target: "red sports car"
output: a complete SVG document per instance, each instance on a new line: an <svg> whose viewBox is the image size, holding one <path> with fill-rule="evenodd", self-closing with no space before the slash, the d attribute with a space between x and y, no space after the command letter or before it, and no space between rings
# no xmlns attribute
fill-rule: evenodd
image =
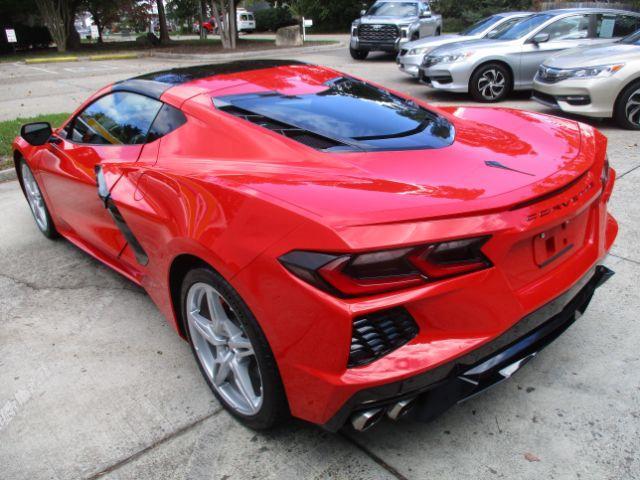
<svg viewBox="0 0 640 480"><path fill-rule="evenodd" d="M267 428L291 415L336 430L348 423L361 431L386 416L394 420L410 410L423 420L509 376L565 330L585 310L596 288L613 273L600 264L617 235L617 223L606 210L616 176L607 161L605 136L578 122L518 110L463 107L437 108L329 68L285 61L258 61L182 68L144 75L103 88L83 104L62 127L54 130L47 124L26 124L14 145L17 174L39 229L49 238L60 235L144 288L180 335L189 341L206 382L227 410L252 428Z"/></svg>

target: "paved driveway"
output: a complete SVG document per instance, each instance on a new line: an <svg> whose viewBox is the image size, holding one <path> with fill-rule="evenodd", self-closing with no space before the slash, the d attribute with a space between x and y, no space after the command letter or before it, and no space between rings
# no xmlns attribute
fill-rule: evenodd
<svg viewBox="0 0 640 480"><path fill-rule="evenodd" d="M61 239L52 243L38 233L16 182L0 183L0 478L192 478L221 479L261 478L332 479L481 479L506 478L627 479L640 478L640 326L640 209L637 201L640 190L640 133L623 132L606 122L598 124L610 138L610 158L620 177L611 205L622 227L618 241L606 263L618 273L597 293L589 310L571 329L512 379L455 408L431 423L388 422L365 434L330 434L298 421L271 433L255 433L240 426L221 410L200 377L186 343L178 338L142 291ZM71 110L89 93L105 83L182 62L157 59L115 62L56 64L34 67L0 64L0 118L33 113ZM388 56L355 63L344 49L306 55L309 61L326 64L439 103L467 104L466 97L434 96L399 73ZM539 109L520 95L502 106Z"/></svg>

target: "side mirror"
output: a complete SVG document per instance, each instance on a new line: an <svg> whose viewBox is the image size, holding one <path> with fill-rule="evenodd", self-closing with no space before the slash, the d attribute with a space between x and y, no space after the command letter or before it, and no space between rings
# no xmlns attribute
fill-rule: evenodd
<svg viewBox="0 0 640 480"><path fill-rule="evenodd" d="M551 36L547 33L538 33L533 37L532 42L533 43L537 45L538 44L544 43L549 41L550 37Z"/></svg>
<svg viewBox="0 0 640 480"><path fill-rule="evenodd" d="M365 16L367 12L367 11L363 9L363 10L360 11L360 15L363 16Z"/></svg>
<svg viewBox="0 0 640 480"><path fill-rule="evenodd" d="M432 16L431 12L429 11L424 11L420 13L420 18L431 18Z"/></svg>
<svg viewBox="0 0 640 480"><path fill-rule="evenodd" d="M30 145L37 146L44 145L49 139L52 134L52 130L51 125L47 122L39 122L33 123L26 124L21 127L20 136L26 140Z"/></svg>

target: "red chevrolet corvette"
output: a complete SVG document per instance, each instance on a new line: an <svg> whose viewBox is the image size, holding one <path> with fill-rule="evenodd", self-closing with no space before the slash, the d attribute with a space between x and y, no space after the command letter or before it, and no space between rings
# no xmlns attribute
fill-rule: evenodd
<svg viewBox="0 0 640 480"><path fill-rule="evenodd" d="M617 235L617 223L606 210L616 176L607 161L605 137L591 127L571 121L517 110L462 107L437 108L328 68L286 61L260 61L189 67L154 73L113 84L92 96L57 130L46 124L27 124L13 144L17 174L39 229L50 239L60 235L144 288L180 335L189 341L206 382L227 410L252 428L267 428L292 415L335 431L347 423L362 431L385 416L394 419L410 411L427 420L456 403L508 377L570 326L585 310L594 292L613 273L600 264Z"/></svg>

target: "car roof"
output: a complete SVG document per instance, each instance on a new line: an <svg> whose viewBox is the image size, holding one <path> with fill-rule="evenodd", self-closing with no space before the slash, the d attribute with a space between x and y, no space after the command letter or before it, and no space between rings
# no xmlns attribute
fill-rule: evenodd
<svg viewBox="0 0 640 480"><path fill-rule="evenodd" d="M557 9L549 10L538 12L539 14L562 15L567 14L582 13L586 13L590 14L595 13L622 13L629 14L640 15L640 12L633 12L635 11L617 9L596 7L585 7L581 8L575 8Z"/></svg>
<svg viewBox="0 0 640 480"><path fill-rule="evenodd" d="M211 82L220 76L236 75L248 72L253 72L281 67L289 67L299 65L309 65L306 63L293 60L243 60L230 62L182 67L152 72L114 83L111 91L124 91L136 93L159 99L170 89L174 90L178 87L193 84L200 81L201 91L215 90L212 85L210 89L206 84Z"/></svg>

